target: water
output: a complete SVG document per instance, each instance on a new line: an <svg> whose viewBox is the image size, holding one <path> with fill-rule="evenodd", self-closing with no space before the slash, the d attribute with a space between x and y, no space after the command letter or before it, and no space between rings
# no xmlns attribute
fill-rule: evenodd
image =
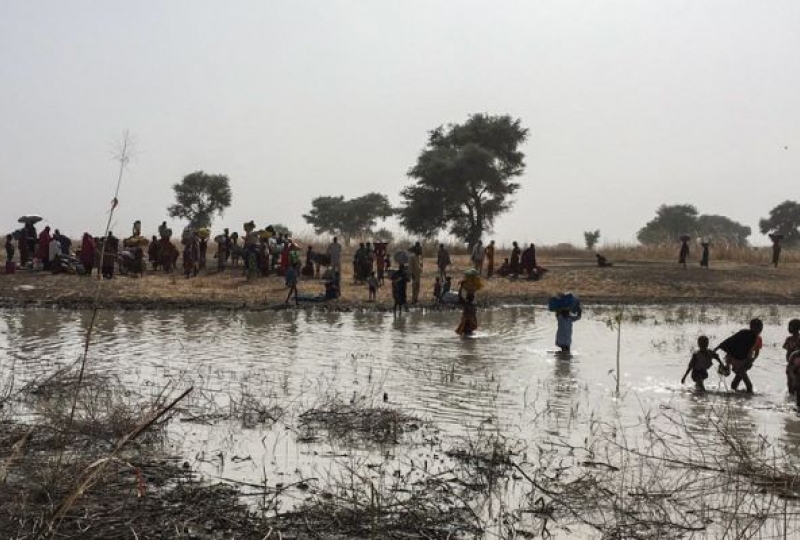
<svg viewBox="0 0 800 540"><path fill-rule="evenodd" d="M795 308L681 306L626 309L621 336L621 396L615 396L616 331L608 327L618 308L594 307L575 326L573 354L568 360L554 354L555 319L550 313L533 307L506 307L479 312L479 335L463 340L454 334L459 314L454 312L416 311L395 318L390 314L304 311L256 312L102 312L96 327L89 362L91 369L117 375L124 384L146 395L155 395L169 382L176 390L193 384L197 389L192 399L233 400L243 391L272 398L288 411L283 422L244 427L235 421L205 425L192 422L173 422L171 448L210 477L280 485L303 477L329 478L339 470L336 460L351 458L399 460L428 459L422 443L407 442L387 448L325 440L310 444L297 442L296 415L334 394L359 402L381 402L385 391L389 405L417 415L433 426L442 447L473 436L488 426L529 449L553 434L573 443L587 438L587 418L605 419L627 429L635 439L649 413L668 411L677 415L701 437L710 408L722 406L734 409L738 428L752 441L761 436L777 441L782 449L800 459L800 420L785 390L783 341L788 320L798 315ZM0 310L0 380L13 369L16 385L78 360L90 313L42 310ZM715 370L707 380L708 395L699 396L680 381L699 335L709 335L712 345L744 326L755 315L764 319L764 349L752 372L756 396L731 395Z"/></svg>

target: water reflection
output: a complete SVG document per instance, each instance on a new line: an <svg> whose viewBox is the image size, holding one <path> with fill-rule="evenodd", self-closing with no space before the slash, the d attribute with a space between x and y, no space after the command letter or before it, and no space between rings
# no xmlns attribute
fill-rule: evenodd
<svg viewBox="0 0 800 540"><path fill-rule="evenodd" d="M783 397L783 365L773 345L782 343L790 310L742 306L695 309L685 306L661 309L636 308L629 311L631 321L624 324L622 338L623 387L634 391L620 402L612 401L617 337L605 324L617 308L591 308L575 328L575 354L567 358L550 354L556 324L551 314L524 307L480 310L478 337L463 339L455 335L459 312L415 311L398 315L365 312L345 313L290 310L275 312L145 312L101 311L95 329L91 366L108 370L134 386L147 382L161 387L170 378L186 382L197 381L209 388L233 388L259 374L268 374L270 388L279 387L310 400L316 391L335 391L345 395L389 392L394 403L413 410L454 432L492 417L535 439L526 422L534 407L550 407L561 424L579 410L620 410L623 417L635 421L642 413L642 407L657 407L666 403L685 414L688 425L699 433L709 428L703 423L711 408L726 406L737 413L736 429L746 433L771 432L788 441L797 439L797 420ZM753 376L759 394L750 400L732 399L716 391L704 397L676 389L697 335L703 333L718 339L739 329L753 316L767 314L764 342L769 345ZM0 311L0 356L15 363L15 378L21 382L78 359L91 313L32 309Z"/></svg>

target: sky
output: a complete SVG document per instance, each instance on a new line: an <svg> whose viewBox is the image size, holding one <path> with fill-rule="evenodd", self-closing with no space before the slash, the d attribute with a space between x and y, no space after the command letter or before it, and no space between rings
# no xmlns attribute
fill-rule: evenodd
<svg viewBox="0 0 800 540"><path fill-rule="evenodd" d="M312 233L302 218L316 195L358 196L371 191L386 193L395 205L431 129L481 113L513 115L531 132L523 149L527 163L513 209L497 221L492 237L505 244L512 240L582 244L583 231L600 229L604 243L630 243L660 204L694 203L701 213L723 214L754 228L753 243L765 243L757 221L783 200L800 198L800 2L776 0L569 1L303 0L154 1L2 0L0 10L0 231L11 231L21 213L37 213L69 235L102 231L118 176L114 153L127 129L135 149L122 183L113 230L127 236L134 220L141 219L145 234L154 234L174 198L171 186L195 170L230 176L233 204L214 225L238 230L250 218L258 224L285 223L298 233Z"/></svg>

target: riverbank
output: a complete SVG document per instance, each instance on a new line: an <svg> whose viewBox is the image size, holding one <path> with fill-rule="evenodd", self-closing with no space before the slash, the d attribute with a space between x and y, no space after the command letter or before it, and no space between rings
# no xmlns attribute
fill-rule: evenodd
<svg viewBox="0 0 800 540"><path fill-rule="evenodd" d="M679 303L720 304L800 304L800 264L792 262L777 269L767 265L724 261L705 269L692 265L685 269L670 260L620 260L611 268L598 268L591 253L552 257L539 261L549 272L537 282L495 277L485 281L485 286L478 294L479 304L487 307L511 304L544 304L551 295L559 291L573 291L588 303L646 305ZM141 278L122 276L102 282L98 302L101 307L111 309L171 310L176 309L221 310L260 310L283 309L287 291L281 278L276 275L247 282L238 268L229 268L223 274L211 269L195 278L187 279L181 274L147 273ZM97 280L85 277L22 272L16 275L0 275L0 306L8 308L23 307L53 307L67 309L86 309L95 301ZM388 282L378 290L377 302L369 302L366 285L353 283L352 270L346 268L342 281L342 297L332 302L301 302L300 307L339 311L361 310L380 311L390 310L392 306L391 290ZM426 258L421 289L419 307L430 307L435 273L435 261ZM321 280L301 280L298 287L302 295L322 295L324 287ZM454 267L450 273L456 282L468 266L467 257L453 257Z"/></svg>

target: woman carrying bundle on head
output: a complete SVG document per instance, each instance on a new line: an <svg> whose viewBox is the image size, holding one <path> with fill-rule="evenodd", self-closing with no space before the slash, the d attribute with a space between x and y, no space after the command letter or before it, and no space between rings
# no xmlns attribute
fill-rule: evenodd
<svg viewBox="0 0 800 540"><path fill-rule="evenodd" d="M456 329L456 333L462 336L471 336L478 329L477 312L477 306L475 300L475 293L483 287L483 283L477 270L472 269L465 272L465 276L459 285L458 300L462 308L462 315L460 323Z"/></svg>
<svg viewBox="0 0 800 540"><path fill-rule="evenodd" d="M573 330L573 324L582 318L582 311L580 300L571 293L559 293L558 295L551 297L548 303L548 309L556 314L557 324L557 330L555 343L562 353L570 353Z"/></svg>

